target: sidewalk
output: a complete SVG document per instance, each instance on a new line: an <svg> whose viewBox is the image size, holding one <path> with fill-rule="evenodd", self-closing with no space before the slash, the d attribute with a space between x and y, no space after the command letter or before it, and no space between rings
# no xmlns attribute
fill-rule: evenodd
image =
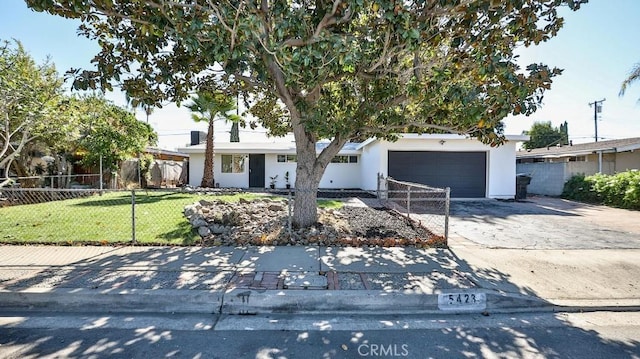
<svg viewBox="0 0 640 359"><path fill-rule="evenodd" d="M640 276L640 250L629 250L612 253L561 253L554 251L499 250L483 248L461 238L453 238L450 249L307 247L255 247L243 248L219 247L108 247L0 246L0 309L24 308L46 310L106 312L163 312L248 314L278 312L297 313L363 313L496 312L549 310L603 307L610 309L640 307L640 289L635 280Z"/></svg>

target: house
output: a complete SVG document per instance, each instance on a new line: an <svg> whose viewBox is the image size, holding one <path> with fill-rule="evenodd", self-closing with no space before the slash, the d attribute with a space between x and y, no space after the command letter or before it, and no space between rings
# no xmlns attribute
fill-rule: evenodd
<svg viewBox="0 0 640 359"><path fill-rule="evenodd" d="M517 142L528 140L528 136L507 136L507 143L498 147L490 147L474 139L452 134L404 134L395 142L373 139L362 142L346 144L329 165L320 183L320 188L335 189L345 188L369 190L376 190L378 174L401 180L426 184L436 187L450 187L452 197L465 198L496 198L509 199L515 196L515 146ZM296 158L295 143L289 140L274 142L255 143L239 142L235 143L215 142L214 175L217 187L253 188L266 188L274 178L276 188L285 188L285 176L287 172L291 186L295 183ZM178 150L190 156L189 183L194 186L199 185L203 174L205 143L198 143ZM319 142L316 150L321 151L325 143Z"/></svg>
<svg viewBox="0 0 640 359"><path fill-rule="evenodd" d="M521 151L516 152L517 172L529 174L532 178L528 188L529 193L548 195L561 195L565 182L573 176L578 174L591 175L598 173L611 174L633 169L640 169L640 137L560 146Z"/></svg>
<svg viewBox="0 0 640 359"><path fill-rule="evenodd" d="M148 147L144 150L144 154L153 156L153 159L149 165L149 169L144 179L140 177L141 172L139 159L135 158L124 161L120 164L118 176L122 187L131 186L137 184L146 188L151 188L174 187L188 182L188 154L154 147Z"/></svg>

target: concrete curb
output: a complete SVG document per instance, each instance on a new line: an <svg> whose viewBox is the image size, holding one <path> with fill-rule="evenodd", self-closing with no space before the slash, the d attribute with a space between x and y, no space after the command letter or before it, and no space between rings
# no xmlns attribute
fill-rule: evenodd
<svg viewBox="0 0 640 359"><path fill-rule="evenodd" d="M163 289L159 290L141 289L117 290L93 290L82 288L30 288L17 291L0 290L0 309L19 308L24 308L40 310L52 310L66 312L80 312L84 311L97 312L174 313L219 313L222 302L223 291L181 290Z"/></svg>
<svg viewBox="0 0 640 359"><path fill-rule="evenodd" d="M553 305L543 300L515 294L508 294L477 289L463 290L458 289L449 291L445 294L482 294L486 300L482 305L478 305L466 307L445 307L439 301L440 293L427 294L416 292L411 292L368 290L322 291L314 290L264 291L241 289L235 289L225 292L221 312L227 314L245 315L275 313L302 313L306 314L329 313L383 313L387 314L432 313L448 314L513 311L541 310L545 308L552 310Z"/></svg>
<svg viewBox="0 0 640 359"><path fill-rule="evenodd" d="M235 289L225 293L221 313L230 314L296 313L360 313L364 312L371 313L382 312L386 313L399 312L413 312L426 308L437 308L437 296L420 294L407 294L391 292L364 290L326 291L312 290L262 291Z"/></svg>
<svg viewBox="0 0 640 359"><path fill-rule="evenodd" d="M234 289L223 291L161 289L97 290L82 288L27 288L18 291L0 290L0 310L26 309L31 310L52 310L61 312L144 313L222 314L247 315L277 313L322 314L340 313L345 314L440 314L534 312L547 311L553 312L606 310L625 311L640 307L639 300L617 300L595 301L567 300L550 302L537 298L518 294L479 289L454 289L441 293L426 293L406 291L352 290L329 291L325 290L268 290ZM472 294L484 296L486 302L478 306L446 308L442 306L442 296Z"/></svg>

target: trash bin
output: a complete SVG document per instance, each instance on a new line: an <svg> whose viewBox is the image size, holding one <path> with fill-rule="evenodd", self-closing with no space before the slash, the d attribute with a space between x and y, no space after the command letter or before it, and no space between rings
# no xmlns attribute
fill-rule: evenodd
<svg viewBox="0 0 640 359"><path fill-rule="evenodd" d="M522 200L527 198L527 187L531 180L531 176L530 176L526 174L517 174L516 177L516 194L515 199L518 200Z"/></svg>

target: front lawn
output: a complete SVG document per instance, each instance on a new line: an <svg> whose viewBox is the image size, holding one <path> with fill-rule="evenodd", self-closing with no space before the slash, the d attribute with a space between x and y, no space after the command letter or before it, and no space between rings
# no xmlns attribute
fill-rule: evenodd
<svg viewBox="0 0 640 359"><path fill-rule="evenodd" d="M0 242L17 244L36 243L59 244L102 244L129 243L132 238L132 203L131 192L107 192L101 196L96 194L90 197L0 208ZM183 215L183 207L201 199L233 201L238 201L241 197L250 200L260 196L255 194L228 195L222 196L208 196L166 191L137 191L136 196L135 216L136 232L136 241L140 244L183 245L193 244L199 238Z"/></svg>

